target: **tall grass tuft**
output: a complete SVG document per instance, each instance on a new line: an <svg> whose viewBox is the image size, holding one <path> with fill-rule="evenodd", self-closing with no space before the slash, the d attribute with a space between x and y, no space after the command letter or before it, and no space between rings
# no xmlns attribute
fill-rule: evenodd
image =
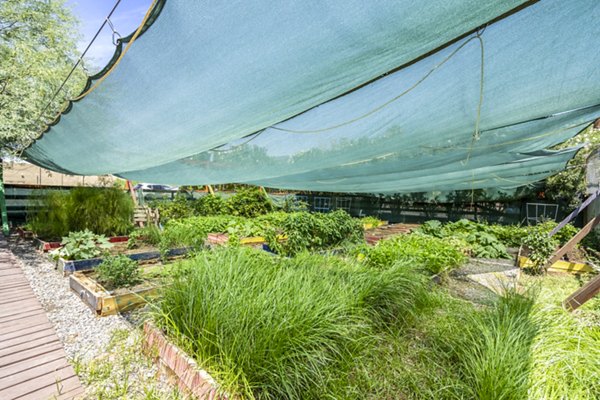
<svg viewBox="0 0 600 400"><path fill-rule="evenodd" d="M28 215L28 223L33 231L41 237L48 239L58 239L66 235L70 232L89 230L95 233L109 236L116 235L123 235L129 233L133 227L132 221L134 205L128 194L117 188L75 187L67 193L63 192L49 191L39 198L32 201Z"/></svg>
<svg viewBox="0 0 600 400"><path fill-rule="evenodd" d="M402 266L381 272L348 263L338 258L305 254L293 259L281 259L248 249L229 248L202 254L180 265L187 272L174 280L173 284L164 289L155 319L182 346L196 357L215 377L225 391L248 398L267 399L317 399L346 397L353 370L364 368L365 355L377 345L378 329L401 326L415 314L421 293L426 291L423 278Z"/></svg>

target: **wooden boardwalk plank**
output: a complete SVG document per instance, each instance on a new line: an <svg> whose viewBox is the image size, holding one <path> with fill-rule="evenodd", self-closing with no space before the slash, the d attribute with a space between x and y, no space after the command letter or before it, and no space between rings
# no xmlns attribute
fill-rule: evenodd
<svg viewBox="0 0 600 400"><path fill-rule="evenodd" d="M48 322L40 322L38 324L21 329L19 331L2 334L0 334L0 342L7 341L14 338L17 338L23 335L27 335L33 333L46 330L48 329L54 332L52 325Z"/></svg>
<svg viewBox="0 0 600 400"><path fill-rule="evenodd" d="M16 362L0 370L0 379L11 376L20 374L32 368L49 363L58 359L62 359L66 360L64 357L64 352L60 349L55 349L55 350L26 359Z"/></svg>
<svg viewBox="0 0 600 400"><path fill-rule="evenodd" d="M18 374L12 374L0 379L0 390L2 390L10 387L53 372L69 366L68 362L62 357L43 364L37 365Z"/></svg>
<svg viewBox="0 0 600 400"><path fill-rule="evenodd" d="M70 366L64 368L29 380L0 390L0 398L7 399L19 399L23 398L32 399L48 399L73 389L79 384L79 380Z"/></svg>
<svg viewBox="0 0 600 400"><path fill-rule="evenodd" d="M84 390L77 376L67 360L62 344L58 338L44 310L23 273L16 263L13 255L7 250L5 240L0 237L0 399L7 400L81 399L84 395Z"/></svg>
<svg viewBox="0 0 600 400"><path fill-rule="evenodd" d="M24 342L25 341L29 341L37 339L44 337L51 336L55 335L55 332L51 329L43 329L45 330L40 330L29 333L22 333L15 337L8 339L0 341L0 351L2 350Z"/></svg>
<svg viewBox="0 0 600 400"><path fill-rule="evenodd" d="M24 329L38 325L46 322L35 316L20 320L16 323L5 326L0 323L0 337L6 334L10 334L14 332L18 332Z"/></svg>
<svg viewBox="0 0 600 400"><path fill-rule="evenodd" d="M0 350L0 362L4 357L8 357L15 354L19 354L26 350L33 349L43 346L49 345L55 343L60 343L59 339L54 335L52 336L47 336L28 341L8 347L4 349Z"/></svg>

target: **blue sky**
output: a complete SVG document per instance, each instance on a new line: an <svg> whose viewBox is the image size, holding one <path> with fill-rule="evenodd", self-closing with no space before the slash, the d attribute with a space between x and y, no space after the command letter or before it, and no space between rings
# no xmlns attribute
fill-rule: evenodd
<svg viewBox="0 0 600 400"><path fill-rule="evenodd" d="M90 41L114 5L117 0L67 0L66 5L71 8L73 13L80 21L79 29L81 36L78 46L79 51L82 52ZM110 19L117 30L123 38L137 28L150 5L153 0L122 0ZM86 66L91 74L103 67L110 59L115 50L112 41L112 32L107 24L86 55Z"/></svg>

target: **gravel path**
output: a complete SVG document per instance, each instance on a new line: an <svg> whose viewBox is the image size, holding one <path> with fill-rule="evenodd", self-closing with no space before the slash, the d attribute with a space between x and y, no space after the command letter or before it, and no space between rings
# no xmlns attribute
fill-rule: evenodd
<svg viewBox="0 0 600 400"><path fill-rule="evenodd" d="M131 329L130 325L121 317L117 315L100 318L94 315L90 308L86 306L70 288L68 277L63 277L56 271L53 263L49 261L47 257L35 251L31 241L23 241L18 238L11 237L9 241L10 248L20 262L21 267L30 283L34 292L47 312L48 317L53 324L69 358L88 361L100 355L108 344L112 333L116 329Z"/></svg>
<svg viewBox="0 0 600 400"><path fill-rule="evenodd" d="M139 322L139 312L126 317L119 315L98 317L79 298L69 287L69 279L60 275L53 264L46 256L36 251L33 242L10 236L8 243L34 292L42 304L69 358L86 386L87 399L178 399L182 398L170 386L164 376L159 375L157 368L150 359L141 354L141 333L132 323Z"/></svg>

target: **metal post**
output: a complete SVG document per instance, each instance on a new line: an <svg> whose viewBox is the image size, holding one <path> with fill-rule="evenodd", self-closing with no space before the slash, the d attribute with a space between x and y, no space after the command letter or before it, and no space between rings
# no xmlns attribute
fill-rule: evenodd
<svg viewBox="0 0 600 400"><path fill-rule="evenodd" d="M2 231L5 236L9 236L9 229L7 213L6 202L5 197L5 193L3 181L3 177L1 177L0 180L0 209L2 221Z"/></svg>

